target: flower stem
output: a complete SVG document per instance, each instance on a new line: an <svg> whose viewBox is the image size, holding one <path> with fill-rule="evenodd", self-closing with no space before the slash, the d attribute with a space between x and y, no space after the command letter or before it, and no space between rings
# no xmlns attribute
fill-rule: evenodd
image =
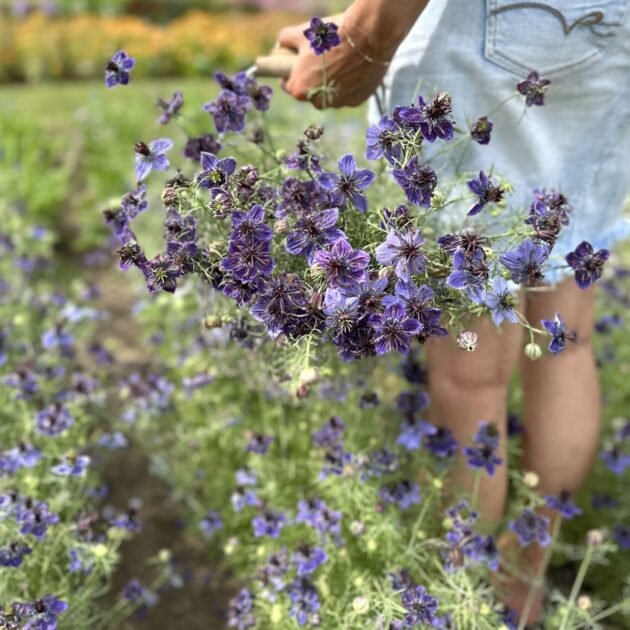
<svg viewBox="0 0 630 630"><path fill-rule="evenodd" d="M561 623L559 630L564 630L568 627L572 614L575 603L581 588L592 558L593 550L593 546L589 544L587 547L585 555L583 559L572 587L567 609Z"/></svg>
<svg viewBox="0 0 630 630"><path fill-rule="evenodd" d="M483 475L483 469L476 469L475 473L471 498L471 509L475 510L477 506L479 495L482 473Z"/></svg>
<svg viewBox="0 0 630 630"><path fill-rule="evenodd" d="M557 517L554 523L550 542L545 551L544 557L539 569L530 587L525 603L524 607L519 620L518 630L524 630L527 624L528 618L534 603L534 599L536 592L542 581L545 573L556 541L559 533L561 522L561 518Z"/></svg>

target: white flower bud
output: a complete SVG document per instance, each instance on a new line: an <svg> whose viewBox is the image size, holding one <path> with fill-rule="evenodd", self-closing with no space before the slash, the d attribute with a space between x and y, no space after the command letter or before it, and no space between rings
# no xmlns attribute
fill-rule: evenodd
<svg viewBox="0 0 630 630"><path fill-rule="evenodd" d="M536 343L533 342L526 345L524 350L525 354L529 359L534 361L538 359L542 356L542 350L540 346Z"/></svg>
<svg viewBox="0 0 630 630"><path fill-rule="evenodd" d="M370 604L368 598L364 596L359 596L354 599L352 605L354 612L358 615L363 615L368 613L370 609Z"/></svg>

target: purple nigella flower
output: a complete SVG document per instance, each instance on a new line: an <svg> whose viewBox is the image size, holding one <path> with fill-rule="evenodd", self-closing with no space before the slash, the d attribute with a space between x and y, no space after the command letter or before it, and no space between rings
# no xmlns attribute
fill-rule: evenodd
<svg viewBox="0 0 630 630"><path fill-rule="evenodd" d="M45 537L49 526L59 523L60 519L57 514L50 512L48 505L43 502L34 502L30 499L23 499L21 503L16 506L15 515L16 522L21 525L20 533L25 534L30 534L42 541Z"/></svg>
<svg viewBox="0 0 630 630"><path fill-rule="evenodd" d="M57 630L58 626L58 621L57 617L68 609L68 604L52 595L48 595L27 604L18 604L13 606L19 610L20 615L25 623L20 625L21 630ZM12 628L17 626L8 625L7 628Z"/></svg>
<svg viewBox="0 0 630 630"><path fill-rule="evenodd" d="M454 132L453 122L450 116L452 109L452 104L451 97L445 93L440 93L433 98L431 102L426 104L422 96L418 96L418 106L404 107L400 108L398 115L404 122L415 127L419 126L423 136L428 142L433 142L438 138L445 140L452 140Z"/></svg>
<svg viewBox="0 0 630 630"><path fill-rule="evenodd" d="M296 518L296 523L306 523L322 534L329 534L335 538L339 537L341 529L340 522L341 524L342 512L331 510L323 500L319 499L299 500L297 507L298 512Z"/></svg>
<svg viewBox="0 0 630 630"><path fill-rule="evenodd" d="M566 347L567 340L571 341L575 341L575 334L565 332L565 324L558 313L556 313L554 320L540 320L545 329L551 334L552 338L548 347L549 351L555 355L563 351Z"/></svg>
<svg viewBox="0 0 630 630"><path fill-rule="evenodd" d="M280 200L276 214L276 218L284 218L291 214L300 214L306 212L312 212L318 204L322 195L319 184L314 180L303 181L293 177L289 177L284 180L280 193Z"/></svg>
<svg viewBox="0 0 630 630"><path fill-rule="evenodd" d="M429 423L411 416L403 419L400 428L400 434L395 442L408 450L415 450L421 447L424 436L432 435L437 432L437 428Z"/></svg>
<svg viewBox="0 0 630 630"><path fill-rule="evenodd" d="M547 506L559 512L564 519L569 520L582 513L582 510L576 506L574 502L570 498L570 493L567 491L563 491L557 496L546 496L545 499Z"/></svg>
<svg viewBox="0 0 630 630"><path fill-rule="evenodd" d="M394 482L382 487L379 491L379 496L384 503L389 504L397 504L403 511L409 508L414 504L418 504L421 502L420 489L418 485L406 480L399 482Z"/></svg>
<svg viewBox="0 0 630 630"><path fill-rule="evenodd" d="M245 283L249 283L261 276L270 276L275 264L271 256L271 245L270 241L251 240L242 240L238 239L230 241L227 254L221 261L221 269L231 273L238 279Z"/></svg>
<svg viewBox="0 0 630 630"><path fill-rule="evenodd" d="M405 354L409 352L412 337L420 333L422 329L420 322L407 316L403 303L399 300L395 300L387 306L382 314L370 315L369 322L374 330L375 336L374 342L376 353L382 355L393 349Z"/></svg>
<svg viewBox="0 0 630 630"><path fill-rule="evenodd" d="M314 547L304 544L303 543L293 555L293 561L296 566L298 576L301 577L311 574L321 565L327 561L328 557L325 551L320 547Z"/></svg>
<svg viewBox="0 0 630 630"><path fill-rule="evenodd" d="M418 287L411 282L405 282L401 280L396 283L395 292L396 297L404 303L408 316L419 321L422 325L422 329L419 338L422 342L431 336L446 336L448 333L446 329L440 325L441 309L431 306L434 295L433 290L427 285L422 285Z"/></svg>
<svg viewBox="0 0 630 630"><path fill-rule="evenodd" d="M258 516L252 519L252 523L255 537L269 536L272 538L277 538L287 521L286 516L281 513L269 510L265 510Z"/></svg>
<svg viewBox="0 0 630 630"><path fill-rule="evenodd" d="M457 440L453 436L452 432L448 428L438 427L434 433L427 435L426 442L426 448L437 457L442 458L452 457L457 451L459 447Z"/></svg>
<svg viewBox="0 0 630 630"><path fill-rule="evenodd" d="M353 296L349 296L337 289L327 288L324 299L323 312L326 316L326 326L333 335L342 335L350 333L355 327L360 317L358 299Z"/></svg>
<svg viewBox="0 0 630 630"><path fill-rule="evenodd" d="M482 248L475 249L471 254L467 255L464 250L460 248L455 251L453 258L453 270L447 280L447 284L452 287L457 289L464 290L470 299L476 303L481 303L483 298L486 282L488 278L488 267L486 263L486 255Z"/></svg>
<svg viewBox="0 0 630 630"><path fill-rule="evenodd" d="M471 136L476 142L482 145L487 145L490 141L493 123L485 116L478 119L474 124L471 130Z"/></svg>
<svg viewBox="0 0 630 630"><path fill-rule="evenodd" d="M332 195L335 204L345 209L350 201L360 212L365 212L367 208L367 200L365 195L362 191L369 187L375 179L375 173L368 169L358 169L355 159L351 154L347 154L339 159L338 163L341 174L325 173L319 176L318 181L321 187Z"/></svg>
<svg viewBox="0 0 630 630"><path fill-rule="evenodd" d="M269 241L273 238L273 233L270 227L265 224L265 212L263 207L259 205L255 205L247 212L236 211L232 212L232 218L233 230L230 236L231 241L239 240L250 241Z"/></svg>
<svg viewBox="0 0 630 630"><path fill-rule="evenodd" d="M517 84L517 88L518 92L526 97L526 105L529 106L535 105L540 106L544 106L544 96L548 86L550 85L551 81L547 79L540 79L538 72L532 71L525 80L522 81Z"/></svg>
<svg viewBox="0 0 630 630"><path fill-rule="evenodd" d="M289 586L288 593L291 602L291 606L289 612L290 616L294 617L300 626L307 624L313 615L316 615L320 607L320 603L317 591L310 581L306 578L298 578Z"/></svg>
<svg viewBox="0 0 630 630"><path fill-rule="evenodd" d="M209 189L220 188L226 184L230 175L233 173L236 167L236 160L230 157L219 159L214 154L206 152L201 152L200 157L200 161L202 172L198 174L196 180L199 185Z"/></svg>
<svg viewBox="0 0 630 630"><path fill-rule="evenodd" d="M525 508L522 512L520 517L509 524L509 528L517 534L521 545L526 546L536 541L541 546L546 546L550 543L551 538L547 528L550 522L548 518L543 516L539 516L531 509Z"/></svg>
<svg viewBox="0 0 630 630"><path fill-rule="evenodd" d="M496 466L501 464L502 460L495 452L499 445L499 434L495 426L487 422L481 422L479 429L475 436L475 445L464 448L464 453L467 458L469 466L473 468L485 469L490 476L494 474Z"/></svg>
<svg viewBox="0 0 630 630"><path fill-rule="evenodd" d="M514 309L517 300L511 291L509 290L507 282L502 278L498 276L494 278L491 291L486 292L483 299L486 306L490 309L492 319L496 326L500 326L505 319L513 323L518 323L518 317Z"/></svg>
<svg viewBox="0 0 630 630"><path fill-rule="evenodd" d="M76 477L84 476L86 470L90 463L91 459L89 456L78 456L74 457L66 457L64 463L55 466L51 469L53 473L64 476L78 476Z"/></svg>
<svg viewBox="0 0 630 630"><path fill-rule="evenodd" d="M184 103L183 95L181 91L176 91L168 102L158 98L157 105L164 111L159 118L157 123L164 125L168 124L173 118L177 116Z"/></svg>
<svg viewBox="0 0 630 630"><path fill-rule="evenodd" d="M210 537L215 532L223 528L223 522L218 512L213 510L209 510L200 521L199 526L200 529L206 537Z"/></svg>
<svg viewBox="0 0 630 630"><path fill-rule="evenodd" d="M211 134L206 134L202 136L188 139L184 149L184 156L195 161L200 161L201 155L204 152L216 155L222 148L221 143Z"/></svg>
<svg viewBox="0 0 630 630"><path fill-rule="evenodd" d="M331 416L329 420L322 426L320 430L314 433L312 437L314 443L319 446L327 447L331 447L340 441L346 427L345 423L337 416Z"/></svg>
<svg viewBox="0 0 630 630"><path fill-rule="evenodd" d="M617 475L622 475L628 467L630 469L630 454L623 453L618 445L613 445L600 452L599 457L606 467L610 471Z"/></svg>
<svg viewBox="0 0 630 630"><path fill-rule="evenodd" d="M173 144L171 139L161 138L153 141L148 145L142 141L138 142L134 145L134 152L136 153L135 162L135 173L137 181L142 182L152 170L161 171L167 171L170 165L169 161L165 154L168 151L172 148Z"/></svg>
<svg viewBox="0 0 630 630"><path fill-rule="evenodd" d="M338 26L331 22L325 22L318 17L311 18L310 26L303 33L306 38L310 43L311 47L316 55L321 55L326 52L339 45L341 42L338 32Z"/></svg>
<svg viewBox="0 0 630 630"><path fill-rule="evenodd" d="M144 275L148 290L152 293L161 290L171 293L175 292L177 285L177 279L183 275L184 271L181 265L171 256L167 254L164 255L160 254L143 265L141 269Z"/></svg>
<svg viewBox="0 0 630 630"><path fill-rule="evenodd" d="M425 409L429 406L430 400L429 396L427 392L415 390L402 392L396 397L396 408L405 414L410 415Z"/></svg>
<svg viewBox="0 0 630 630"><path fill-rule="evenodd" d="M620 550L624 551L630 549L630 526L624 525L619 525L615 527L613 536Z"/></svg>
<svg viewBox="0 0 630 630"><path fill-rule="evenodd" d="M304 318L305 309L307 300L304 285L301 279L295 274L282 273L269 279L267 282L261 283L259 296L257 301L251 309L252 316L258 321L263 322L271 335L276 335L284 330L289 330L291 325Z"/></svg>
<svg viewBox="0 0 630 630"><path fill-rule="evenodd" d="M601 277L603 266L609 255L609 251L605 249L601 249L595 253L591 244L585 241L579 244L575 250L566 256L566 261L575 270L575 279L577 284L581 289L585 289Z"/></svg>
<svg viewBox="0 0 630 630"><path fill-rule="evenodd" d="M549 253L549 248L545 245L538 244L528 238L515 249L500 255L499 260L511 273L511 279L518 284L524 283L535 284L539 282L544 278L542 268L548 257Z"/></svg>
<svg viewBox="0 0 630 630"><path fill-rule="evenodd" d="M127 85L129 81L129 73L135 64L135 58L128 56L122 49L113 55L106 65L105 70L105 84L109 89L117 85Z"/></svg>
<svg viewBox="0 0 630 630"><path fill-rule="evenodd" d="M18 542L14 542L5 547L0 549L0 567L11 567L15 568L21 565L24 557L32 552L32 549L28 546Z"/></svg>
<svg viewBox="0 0 630 630"><path fill-rule="evenodd" d="M495 186L483 171L479 171L479 179L474 179L467 182L468 189L478 196L478 200L471 208L468 212L468 216L472 216L477 214L489 203L497 203L501 201L503 197L503 190L501 186Z"/></svg>
<svg viewBox="0 0 630 630"><path fill-rule="evenodd" d="M383 116L377 124L368 128L366 136L367 138L366 159L375 160L383 156L392 165L399 161L402 155L402 151L399 144L400 138L398 132L398 127L394 121L386 116Z"/></svg>
<svg viewBox="0 0 630 630"><path fill-rule="evenodd" d="M347 240L339 239L332 246L330 251L320 250L314 254L313 262L324 270L328 285L332 288L345 288L351 285L365 281L367 277L366 269L369 263L370 257L368 253L362 250L354 250Z"/></svg>
<svg viewBox="0 0 630 630"><path fill-rule="evenodd" d="M287 237L285 249L293 255L301 255L305 256L309 264L312 264L315 251L325 248L339 239L346 239L345 233L335 226L339 212L336 207L318 212L305 213L298 218L293 231Z"/></svg>
<svg viewBox="0 0 630 630"><path fill-rule="evenodd" d="M409 202L413 204L425 207L430 207L431 203L432 194L437 184L437 177L433 170L427 165L423 167L418 166L418 156L413 156L402 169L398 168L393 170L392 174L397 183L401 186Z"/></svg>
<svg viewBox="0 0 630 630"><path fill-rule="evenodd" d="M376 248L375 253L376 260L383 265L393 265L396 275L403 280L410 281L413 274L423 272L425 265L426 257L421 250L424 240L420 234L419 230L409 231L403 234L391 229L388 234L385 242L381 244Z"/></svg>
<svg viewBox="0 0 630 630"><path fill-rule="evenodd" d="M348 287L343 290L344 294L350 298L356 299L356 305L361 317L377 313L381 313L384 309L384 303L387 296L385 292L389 283L387 277L382 277L375 280L370 280Z"/></svg>
<svg viewBox="0 0 630 630"><path fill-rule="evenodd" d="M237 628L237 630L247 630L256 626L256 620L253 611L253 607L255 596L249 589L242 589L237 595L229 601L229 607L227 617L227 626L230 628Z"/></svg>
<svg viewBox="0 0 630 630"><path fill-rule="evenodd" d="M221 133L228 131L232 131L238 133L242 133L245 129L246 124L245 117L251 101L247 96L237 94L228 90L222 90L216 100L207 103L203 105L203 110L211 114L217 131Z"/></svg>
<svg viewBox="0 0 630 630"><path fill-rule="evenodd" d="M74 424L74 419L66 408L59 403L55 403L38 412L36 419L37 428L40 433L53 437L62 433Z"/></svg>
<svg viewBox="0 0 630 630"><path fill-rule="evenodd" d="M274 437L270 435L266 435L258 433L254 433L250 438L246 447L246 451L262 455L264 455L267 453L270 446L274 442Z"/></svg>
<svg viewBox="0 0 630 630"><path fill-rule="evenodd" d="M402 604L406 611L406 615L404 619L404 628L411 628L420 624L424 624L436 627L436 612L438 607L438 603L437 599L429 594L423 586L411 586L402 593L401 598Z"/></svg>

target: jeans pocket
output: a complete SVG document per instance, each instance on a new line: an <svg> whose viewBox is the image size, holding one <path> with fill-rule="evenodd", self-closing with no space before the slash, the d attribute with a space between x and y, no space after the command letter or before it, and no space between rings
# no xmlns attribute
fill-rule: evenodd
<svg viewBox="0 0 630 630"><path fill-rule="evenodd" d="M544 2L504 0L486 0L487 7L484 56L491 62L520 76L535 70L545 77L556 77L578 70L599 59L621 29L625 17L628 0L548 0Z"/></svg>

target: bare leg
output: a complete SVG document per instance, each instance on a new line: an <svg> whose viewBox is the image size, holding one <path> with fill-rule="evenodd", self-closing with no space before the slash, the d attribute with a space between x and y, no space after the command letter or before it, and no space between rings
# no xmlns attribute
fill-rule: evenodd
<svg viewBox="0 0 630 630"><path fill-rule="evenodd" d="M527 296L526 316L533 327L540 327L540 319L552 319L557 311L566 323L566 331L577 333L577 341L568 343L566 350L556 356L546 353L535 362L523 358L521 368L524 397L524 422L525 428L523 464L526 470L536 471L540 479L539 490L542 495L556 495L564 490L575 493L588 475L596 451L600 426L600 399L595 362L591 345L594 316L594 289L580 290L571 278L548 292L530 292ZM526 609L528 623L538 621L542 614L542 593L540 589L530 592L535 576L545 575L545 551L537 545L532 545L517 555L518 546L511 536L504 536L500 543L503 557L516 556L516 571L526 577L507 579L498 590L499 595L508 606L520 614ZM543 507L540 512L552 520L558 516Z"/></svg>
<svg viewBox="0 0 630 630"><path fill-rule="evenodd" d="M496 425L501 435L501 456L505 462L491 478L484 471L478 499L478 506L482 519L487 523L496 523L503 516L507 490L506 436L507 430L507 396L509 381L520 351L522 336L521 326L507 323L498 330L488 317L478 321L473 329L478 335L477 349L471 353L459 348L451 338L432 338L426 344L429 381L429 392L431 397L430 416L433 423L450 429L462 447L471 444L480 422L486 420ZM470 492L473 486L474 475L460 454L450 480L456 491Z"/></svg>

